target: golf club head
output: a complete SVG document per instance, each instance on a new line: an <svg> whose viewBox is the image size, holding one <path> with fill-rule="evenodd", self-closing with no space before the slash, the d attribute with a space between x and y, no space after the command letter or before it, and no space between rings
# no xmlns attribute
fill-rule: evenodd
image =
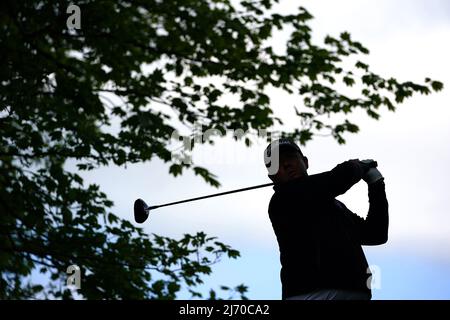
<svg viewBox="0 0 450 320"><path fill-rule="evenodd" d="M134 203L134 217L136 222L138 223L142 223L146 221L149 215L149 208L147 204L141 199L137 199Z"/></svg>

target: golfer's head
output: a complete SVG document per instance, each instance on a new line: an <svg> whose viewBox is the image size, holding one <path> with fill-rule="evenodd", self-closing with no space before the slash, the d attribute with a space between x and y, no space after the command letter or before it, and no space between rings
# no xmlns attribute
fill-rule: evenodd
<svg viewBox="0 0 450 320"><path fill-rule="evenodd" d="M308 160L302 153L300 149L293 141L286 139L280 139L274 141L267 146L264 153L264 158L266 167L268 170L268 177L276 184L280 184L303 176L307 176Z"/></svg>

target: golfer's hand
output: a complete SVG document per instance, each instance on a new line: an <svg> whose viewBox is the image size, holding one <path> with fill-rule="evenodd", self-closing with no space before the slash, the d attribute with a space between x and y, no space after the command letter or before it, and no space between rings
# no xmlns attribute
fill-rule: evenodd
<svg viewBox="0 0 450 320"><path fill-rule="evenodd" d="M352 159L347 162L351 163L355 168L357 168L360 172L363 177L369 170L369 169L377 167L377 162L371 159L367 160Z"/></svg>
<svg viewBox="0 0 450 320"><path fill-rule="evenodd" d="M377 162L371 159L367 159L369 160L365 160L359 161L360 165L364 173L362 178L367 184L371 184L376 182L383 178L382 174L380 172L376 167L377 167Z"/></svg>

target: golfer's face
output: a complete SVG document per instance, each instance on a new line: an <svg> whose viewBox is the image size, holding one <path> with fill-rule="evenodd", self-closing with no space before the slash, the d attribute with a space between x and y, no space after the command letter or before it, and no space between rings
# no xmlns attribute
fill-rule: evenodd
<svg viewBox="0 0 450 320"><path fill-rule="evenodd" d="M306 159L302 157L300 153L293 151L284 151L279 154L279 165L278 172L272 176L272 180L276 183L283 183L302 176L306 175L307 165L305 162Z"/></svg>

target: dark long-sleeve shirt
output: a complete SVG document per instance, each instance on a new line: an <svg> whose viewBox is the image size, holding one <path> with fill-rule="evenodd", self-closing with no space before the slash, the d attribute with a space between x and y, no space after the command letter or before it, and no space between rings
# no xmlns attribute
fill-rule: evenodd
<svg viewBox="0 0 450 320"><path fill-rule="evenodd" d="M385 192L384 178L368 186L370 209L365 220L351 211L341 202L334 198L343 194L362 178L363 171L355 162L347 161L337 166L331 171L299 178L274 187L275 192L269 204L269 214L279 245L281 266L282 299L318 289L340 289L370 292L367 281L371 274L361 245L377 245L385 243L388 237L388 204Z"/></svg>

